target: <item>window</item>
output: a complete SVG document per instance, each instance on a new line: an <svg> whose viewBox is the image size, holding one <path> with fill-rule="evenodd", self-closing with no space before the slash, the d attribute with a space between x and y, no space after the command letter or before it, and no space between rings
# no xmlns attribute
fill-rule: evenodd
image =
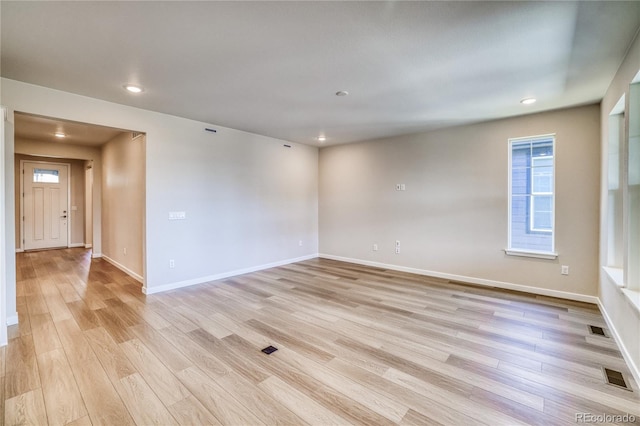
<svg viewBox="0 0 640 426"><path fill-rule="evenodd" d="M59 183L59 171L57 170L45 169L41 169L35 168L33 174L33 182L42 183Z"/></svg>
<svg viewBox="0 0 640 426"><path fill-rule="evenodd" d="M628 168L626 179L627 193L627 213L628 217L626 233L627 241L627 259L626 282L627 287L636 292L640 291L640 89L639 74L630 88L629 111L629 122L628 143L626 163Z"/></svg>
<svg viewBox="0 0 640 426"><path fill-rule="evenodd" d="M606 263L602 267L611 281L620 287L622 292L635 307L640 311L640 71L630 86L625 106L625 96L621 97L610 113L608 123L609 131L607 173L607 192L606 231L607 242Z"/></svg>
<svg viewBox="0 0 640 426"><path fill-rule="evenodd" d="M609 132L608 139L607 194L607 267L616 268L622 270L624 255L624 218L623 207L624 181L623 170L624 150L625 95L617 103L611 112L608 119ZM619 275L623 275L620 270Z"/></svg>
<svg viewBox="0 0 640 426"><path fill-rule="evenodd" d="M542 257L555 257L554 248L554 153L555 135L550 135L511 139L509 141L510 177L509 190L509 235L508 254L521 254L542 255Z"/></svg>

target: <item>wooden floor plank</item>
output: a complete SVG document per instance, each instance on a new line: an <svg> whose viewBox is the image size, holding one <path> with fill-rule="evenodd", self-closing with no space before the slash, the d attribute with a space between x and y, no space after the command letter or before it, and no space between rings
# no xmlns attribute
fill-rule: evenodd
<svg viewBox="0 0 640 426"><path fill-rule="evenodd" d="M140 425L178 425L178 423L140 375L135 373L119 380L116 384L117 389L135 422Z"/></svg>
<svg viewBox="0 0 640 426"><path fill-rule="evenodd" d="M101 327L96 327L83 332L86 338L111 381L115 383L119 380L127 376L137 372L123 351L107 332Z"/></svg>
<svg viewBox="0 0 640 426"><path fill-rule="evenodd" d="M126 409L123 402L118 395L101 364L78 326L73 319L57 322L56 326L76 382L80 391L91 420L94 425L110 425L114 424L125 425L134 424L133 420Z"/></svg>
<svg viewBox="0 0 640 426"><path fill-rule="evenodd" d="M35 389L39 389L41 385L33 339L31 335L26 335L11 340L11 344L7 346L5 384L5 398L9 399Z"/></svg>
<svg viewBox="0 0 640 426"><path fill-rule="evenodd" d="M120 347L126 355L131 363L158 396L162 402L168 406L189 396L189 392L161 361L141 342L137 339L134 339L120 344Z"/></svg>
<svg viewBox="0 0 640 426"><path fill-rule="evenodd" d="M273 398L277 400L303 420L308 423L314 425L343 425L348 423L347 420L337 415L318 404L313 400L273 375L259 384L259 387Z"/></svg>
<svg viewBox="0 0 640 426"><path fill-rule="evenodd" d="M180 425L218 425L222 426L222 423L208 410L202 405L198 399L193 396L190 396L169 406L168 408L170 412Z"/></svg>
<svg viewBox="0 0 640 426"><path fill-rule="evenodd" d="M6 425L23 425L28 426L48 424L46 410L43 397L40 389L35 389L21 394L5 401L5 409L4 416Z"/></svg>
<svg viewBox="0 0 640 426"><path fill-rule="evenodd" d="M196 367L191 367L184 370L178 374L179 379L202 404L223 424L254 425L263 425L264 423L250 412L236 400L225 390L212 379Z"/></svg>
<svg viewBox="0 0 640 426"><path fill-rule="evenodd" d="M65 355L62 349L56 349L51 351L38 355L38 362L42 384L42 388L49 424L56 425L64 425L87 415L87 412L82 397L74 379L72 372Z"/></svg>

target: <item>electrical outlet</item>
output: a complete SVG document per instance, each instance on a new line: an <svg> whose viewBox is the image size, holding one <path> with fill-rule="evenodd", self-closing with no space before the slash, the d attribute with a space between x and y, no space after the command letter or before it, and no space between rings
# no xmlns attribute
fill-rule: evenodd
<svg viewBox="0 0 640 426"><path fill-rule="evenodd" d="M395 252L396 254L400 254L400 248L398 247L396 247Z"/></svg>
<svg viewBox="0 0 640 426"><path fill-rule="evenodd" d="M373 251L378 251L378 246L377 244L373 244Z"/></svg>
<svg viewBox="0 0 640 426"><path fill-rule="evenodd" d="M561 268L561 274L564 275L569 275L569 266L567 265L562 265Z"/></svg>
<svg viewBox="0 0 640 426"><path fill-rule="evenodd" d="M404 183L402 184L401 185L401 189L399 190L404 191L406 190L406 187Z"/></svg>
<svg viewBox="0 0 640 426"><path fill-rule="evenodd" d="M175 261L174 259L170 259L169 262L169 268L173 269L174 267L175 269Z"/></svg>
<svg viewBox="0 0 640 426"><path fill-rule="evenodd" d="M396 190L399 191L401 190L401 184L396 184Z"/></svg>
<svg viewBox="0 0 640 426"><path fill-rule="evenodd" d="M397 239L395 244L397 249L398 248L400 247L400 241L398 240Z"/></svg>

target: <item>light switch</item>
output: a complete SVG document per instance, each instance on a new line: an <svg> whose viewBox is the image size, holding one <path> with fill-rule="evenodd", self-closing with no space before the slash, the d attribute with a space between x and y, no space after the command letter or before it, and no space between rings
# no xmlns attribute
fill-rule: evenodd
<svg viewBox="0 0 640 426"><path fill-rule="evenodd" d="M169 212L168 220L185 220L186 218L186 212L182 211L177 211L175 212Z"/></svg>

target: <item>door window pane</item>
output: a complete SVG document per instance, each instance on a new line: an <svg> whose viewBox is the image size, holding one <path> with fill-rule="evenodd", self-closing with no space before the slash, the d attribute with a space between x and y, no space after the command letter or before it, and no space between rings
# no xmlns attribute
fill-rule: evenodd
<svg viewBox="0 0 640 426"><path fill-rule="evenodd" d="M33 182L42 183L59 183L59 171L57 170L45 169L41 169L35 168L33 174Z"/></svg>

